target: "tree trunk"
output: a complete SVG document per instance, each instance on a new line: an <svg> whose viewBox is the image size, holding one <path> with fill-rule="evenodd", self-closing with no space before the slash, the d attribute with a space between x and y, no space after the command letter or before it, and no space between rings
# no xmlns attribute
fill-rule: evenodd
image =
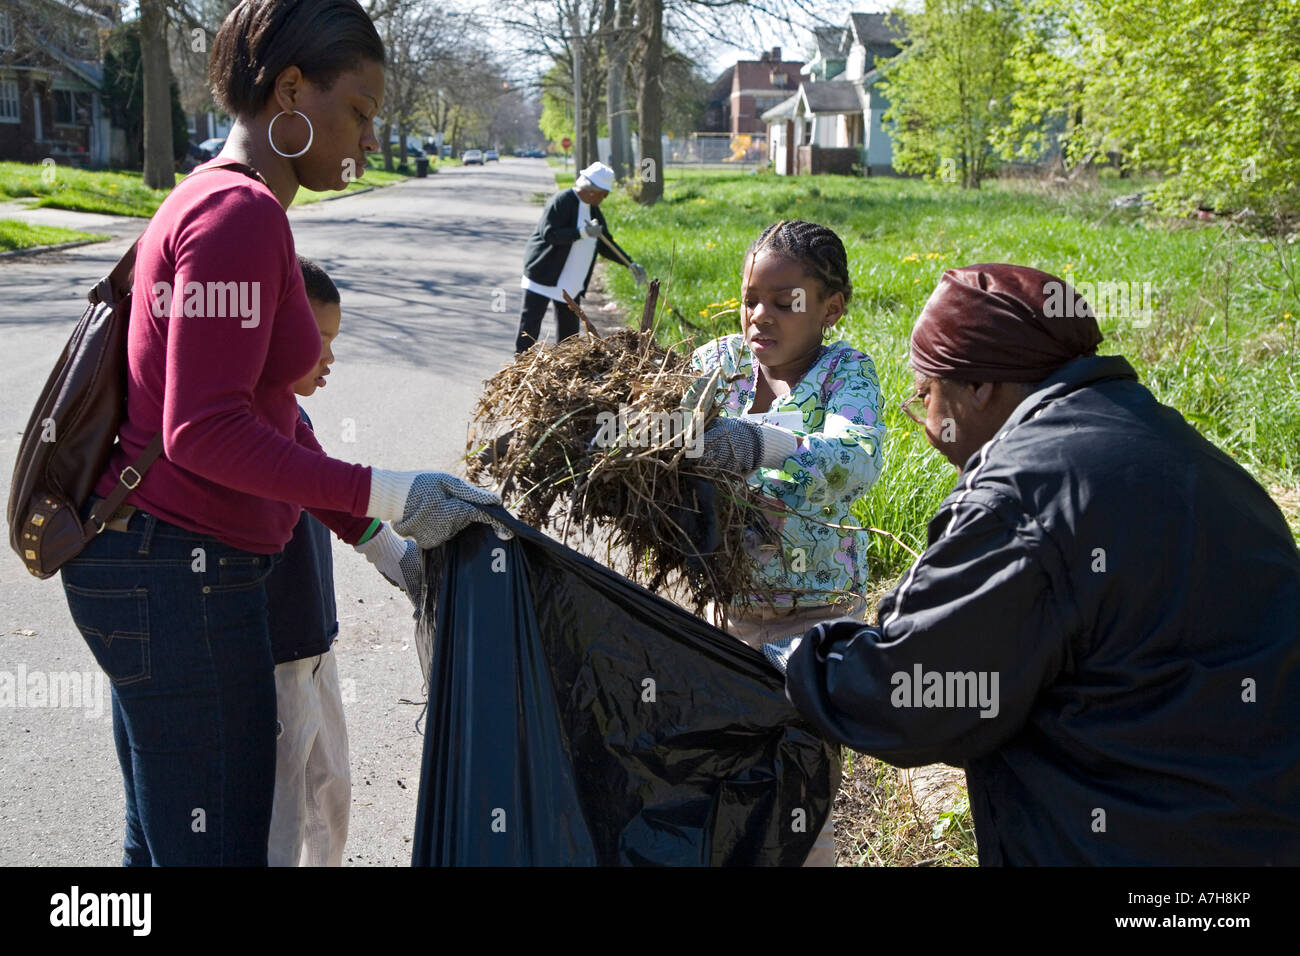
<svg viewBox="0 0 1300 956"><path fill-rule="evenodd" d="M382 148L384 160L384 169L389 172L393 172L393 164L390 141L393 124L390 119L383 124L382 143Z"/></svg>
<svg viewBox="0 0 1300 956"><path fill-rule="evenodd" d="M629 127L625 111L625 91L624 82L627 66L628 33L621 32L606 38L607 76L606 98L610 138L611 166L618 181L626 178L629 170L630 156ZM617 29L625 31L631 27L631 0L621 0L617 5ZM610 31L615 25L614 9L616 0L605 0L605 30Z"/></svg>
<svg viewBox="0 0 1300 956"><path fill-rule="evenodd" d="M589 88L589 94L584 106L585 124L583 139L584 149L584 167L600 160L598 138L599 98L598 94L600 82L593 82ZM593 80L598 80L594 70L592 70Z"/></svg>
<svg viewBox="0 0 1300 956"><path fill-rule="evenodd" d="M152 189L171 189L175 184L172 135L172 116L170 94L170 71L166 32L166 16L162 0L139 0L141 59L143 77L144 183Z"/></svg>
<svg viewBox="0 0 1300 956"><path fill-rule="evenodd" d="M663 163L661 138L663 117L663 92L660 83L663 58L663 0L638 0L638 16L645 45L640 65L640 80L637 105L640 149L640 157L635 177L639 183L638 202L648 205L656 202L663 197Z"/></svg>

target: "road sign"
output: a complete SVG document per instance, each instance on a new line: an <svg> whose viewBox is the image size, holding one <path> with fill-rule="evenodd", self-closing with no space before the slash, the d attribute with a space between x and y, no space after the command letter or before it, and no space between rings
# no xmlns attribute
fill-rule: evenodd
<svg viewBox="0 0 1300 956"><path fill-rule="evenodd" d="M561 141L562 148L567 151L572 145L572 140L568 137L564 137Z"/></svg>

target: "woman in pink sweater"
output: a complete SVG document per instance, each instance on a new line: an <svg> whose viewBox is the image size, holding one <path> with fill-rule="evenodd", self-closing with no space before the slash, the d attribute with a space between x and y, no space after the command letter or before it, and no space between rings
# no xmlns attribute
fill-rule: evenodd
<svg viewBox="0 0 1300 956"><path fill-rule="evenodd" d="M372 125L384 96L384 47L369 17L355 0L243 0L227 17L214 42L209 75L217 101L237 119L220 156L178 185L159 208L137 248L129 339L128 404L119 447L95 491L100 497L138 477L127 467L161 433L162 454L127 498L135 510L113 522L61 573L72 617L111 680L114 733L126 791L125 864L266 864L275 757L275 691L263 583L305 508L382 567L392 580L403 580L400 539L379 524L385 521L423 547L434 547L483 515L477 506L498 503L493 496L442 473L385 471L328 457L299 418L292 386L317 365L321 338L307 300L285 211L299 189L340 190L365 167L365 154L378 148Z"/></svg>

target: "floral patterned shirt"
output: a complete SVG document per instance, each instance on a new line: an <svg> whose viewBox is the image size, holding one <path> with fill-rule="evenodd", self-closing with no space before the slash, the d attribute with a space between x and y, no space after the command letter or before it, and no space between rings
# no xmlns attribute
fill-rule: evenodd
<svg viewBox="0 0 1300 956"><path fill-rule="evenodd" d="M755 543L753 552L760 566L760 578L772 593L762 596L779 606L827 605L846 600L845 591L860 595L866 589L866 531L843 531L826 525L858 526L849 509L873 485L882 468L885 428L880 415L881 393L872 359L841 340L824 346L808 371L788 395L775 398L767 414L797 412L799 417L782 416L782 424L800 436L800 448L778 468L760 468L749 481L759 492L784 504L793 514L768 514L783 543L780 547ZM692 354L691 368L707 376L721 368L720 388L726 387L722 413L730 418L750 414L756 391L756 363L741 334L731 334L700 347Z"/></svg>

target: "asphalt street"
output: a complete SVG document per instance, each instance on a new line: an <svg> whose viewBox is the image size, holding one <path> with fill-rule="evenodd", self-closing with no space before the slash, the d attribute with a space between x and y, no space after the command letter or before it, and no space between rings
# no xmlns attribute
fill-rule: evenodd
<svg viewBox="0 0 1300 956"><path fill-rule="evenodd" d="M555 190L554 176L542 160L506 160L483 167L450 167L429 178L295 209L289 213L299 252L320 262L341 289L343 318L328 386L303 401L323 446L336 457L387 468L455 470L464 451L466 426L481 383L511 356L521 296L518 286L524 244L541 210L535 197ZM0 865L118 865L121 855L124 795L112 741L107 684L70 618L58 578L38 582L8 550L0 563L0 678L78 674L86 692L79 706L69 706L71 682L56 708L34 693L0 705ZM353 805L345 865L408 865L419 784L424 694L414 645L409 603L349 547L336 540L334 549L340 633L336 648L350 734ZM90 229L117 237L109 242L0 262L0 338L5 373L0 376L0 478L6 499L19 437L44 381L85 303L84 293L119 257L144 221L97 218ZM549 314L543 333L555 335Z"/></svg>

